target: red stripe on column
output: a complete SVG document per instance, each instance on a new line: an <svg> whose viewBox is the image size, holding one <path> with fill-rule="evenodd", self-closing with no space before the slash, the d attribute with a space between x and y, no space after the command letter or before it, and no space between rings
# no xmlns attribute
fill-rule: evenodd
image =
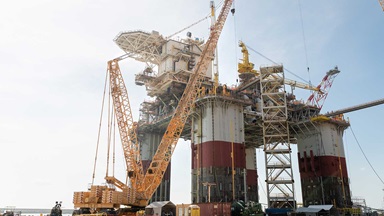
<svg viewBox="0 0 384 216"><path fill-rule="evenodd" d="M257 177L258 179L257 171L255 170L247 170L246 183L248 185L257 185Z"/></svg>
<svg viewBox="0 0 384 216"><path fill-rule="evenodd" d="M215 167L232 167L232 160L231 156L232 148L231 142L217 141L210 141L206 142L192 146L192 169L200 168ZM234 155L234 166L237 168L245 168L245 148L244 144L238 143L233 143ZM198 158L199 161L197 161L197 154L199 155ZM199 165L199 167L196 166Z"/></svg>
<svg viewBox="0 0 384 216"><path fill-rule="evenodd" d="M311 153L309 158L303 158L303 160L299 159L300 174L301 178L316 177L320 176L327 177L341 177L341 172L343 178L348 178L347 166L346 165L346 160L344 157L330 156L314 156ZM311 169L305 169L306 165L311 167ZM341 164L341 169L340 171L339 160ZM305 151L304 154L305 156Z"/></svg>

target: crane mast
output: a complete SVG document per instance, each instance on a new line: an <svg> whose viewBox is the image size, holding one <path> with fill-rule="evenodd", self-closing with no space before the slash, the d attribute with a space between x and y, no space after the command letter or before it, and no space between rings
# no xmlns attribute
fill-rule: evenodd
<svg viewBox="0 0 384 216"><path fill-rule="evenodd" d="M203 75L208 68L212 60L213 54L216 47L226 19L230 10L233 0L226 0L224 3L219 16L215 24L211 29L210 35L202 53L200 59L201 59L197 64L191 76L170 122L155 154L149 167L146 172L142 188L145 195L143 198L148 201L159 185L171 159L171 157L189 115L192 109L199 90L203 80Z"/></svg>
<svg viewBox="0 0 384 216"><path fill-rule="evenodd" d="M127 167L126 174L129 178L129 184L126 183L119 180L113 176L106 176L105 179L108 184L106 185L94 185L92 184L88 191L74 192L73 204L75 208L80 208L80 212L84 209L88 209L92 212L96 212L101 209L107 209L116 208L123 204L124 205L134 205L136 202L136 197L140 195L139 191L143 191L140 187L144 177L142 163L140 156L140 148L136 133L137 125L133 120L128 93L120 69L118 62L126 57L126 55L108 62L107 70L109 77L111 97L113 101L113 105L118 126L126 165ZM122 191L116 191L115 187L119 188Z"/></svg>
<svg viewBox="0 0 384 216"><path fill-rule="evenodd" d="M114 105L115 115L117 119L118 127L120 132L120 136L127 168L127 175L130 179L131 187L139 189L144 176L142 164L140 156L140 148L136 133L136 127L134 123L127 90L118 64L119 59L115 59L108 62L108 73L110 77L110 83L111 93ZM109 177L106 182L117 184L113 180L114 178Z"/></svg>
<svg viewBox="0 0 384 216"><path fill-rule="evenodd" d="M218 50L216 47L214 54L215 52L214 58L213 65L212 69L214 78L214 88L216 89L218 87L219 83L218 78L219 80L218 62ZM215 12L216 10L215 6L214 1L212 1L210 2L211 12L211 27L213 28L216 22L216 16Z"/></svg>

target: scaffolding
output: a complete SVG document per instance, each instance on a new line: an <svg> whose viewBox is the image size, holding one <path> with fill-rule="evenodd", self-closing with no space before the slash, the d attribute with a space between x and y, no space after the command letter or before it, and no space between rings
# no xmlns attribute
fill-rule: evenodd
<svg viewBox="0 0 384 216"><path fill-rule="evenodd" d="M294 181L292 169L289 126L288 123L288 116L287 103L284 82L284 72L282 64L277 66L265 67L260 67L261 81L261 97L262 117L263 135L265 159L267 195L268 205L269 208L295 208L294 185Z"/></svg>

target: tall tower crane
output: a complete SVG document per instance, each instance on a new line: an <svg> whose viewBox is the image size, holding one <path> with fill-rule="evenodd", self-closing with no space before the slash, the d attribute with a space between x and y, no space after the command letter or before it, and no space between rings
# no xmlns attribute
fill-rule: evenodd
<svg viewBox="0 0 384 216"><path fill-rule="evenodd" d="M112 188L104 186L92 186L90 192L75 192L74 197L75 208L89 208L95 211L105 208L115 208L120 206L120 204L141 207L145 207L152 195L160 184L182 131L193 106L199 90L204 79L204 74L207 70L210 64L221 33L232 4L234 0L225 0L223 6L216 22L211 28L210 35L200 56L200 60L195 66L181 98L161 141L149 167L144 176L143 169L140 157L140 150L135 127L133 120L127 91L119 67L118 62L127 57L126 55L108 62L108 70L110 77L110 83L115 110L115 114L117 119L127 167L127 174L130 180L129 186L113 177L106 177L106 182L114 185L122 190L120 194ZM115 202L113 197L122 197Z"/></svg>

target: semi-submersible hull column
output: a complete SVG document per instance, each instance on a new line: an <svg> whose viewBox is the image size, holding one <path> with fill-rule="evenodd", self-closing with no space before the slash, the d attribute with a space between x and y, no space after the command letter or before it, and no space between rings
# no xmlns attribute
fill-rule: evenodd
<svg viewBox="0 0 384 216"><path fill-rule="evenodd" d="M231 91L221 86L214 92L210 91L204 92L204 88L196 104L195 112L192 118L192 139L191 143L192 153L192 203L219 202L231 202L235 200L254 201L258 201L257 184L256 159L254 147L246 147L245 143L244 126L244 107L252 105L249 100L245 100Z"/></svg>
<svg viewBox="0 0 384 216"><path fill-rule="evenodd" d="M314 117L310 120L296 124L292 127L303 132L297 134L299 168L304 206L312 205L331 204L337 207L351 208L352 204L349 184L349 180L343 142L343 132L350 125L342 118L330 118L323 116Z"/></svg>

